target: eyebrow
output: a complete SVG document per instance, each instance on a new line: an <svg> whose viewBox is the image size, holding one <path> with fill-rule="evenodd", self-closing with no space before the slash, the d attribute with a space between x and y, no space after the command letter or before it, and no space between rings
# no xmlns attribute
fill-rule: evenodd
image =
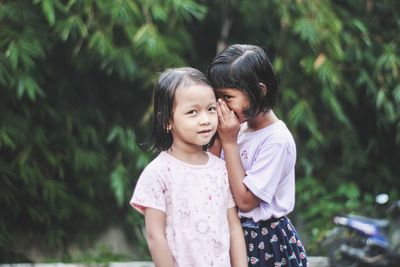
<svg viewBox="0 0 400 267"><path fill-rule="evenodd" d="M203 105L195 104L191 104L191 105L184 107L186 108L190 108L199 107ZM209 106L216 105L216 99L215 101L210 102L205 106Z"/></svg>

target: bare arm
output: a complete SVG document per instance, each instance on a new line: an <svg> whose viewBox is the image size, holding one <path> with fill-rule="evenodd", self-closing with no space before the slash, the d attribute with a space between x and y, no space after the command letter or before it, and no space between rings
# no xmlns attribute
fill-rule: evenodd
<svg viewBox="0 0 400 267"><path fill-rule="evenodd" d="M241 211L247 212L253 209L259 205L260 199L253 194L246 186L243 182L243 180L246 175L245 171L242 165L239 154L239 149L237 143L233 144L227 144L223 145L226 165L231 188L235 201Z"/></svg>
<svg viewBox="0 0 400 267"><path fill-rule="evenodd" d="M247 258L246 247L243 232L238 215L237 216L237 211L236 207L228 209L228 217L230 232L230 255L231 259L232 267L247 267Z"/></svg>
<svg viewBox="0 0 400 267"><path fill-rule="evenodd" d="M240 125L236 116L227 106L223 101L219 100L217 110L219 121L219 125L218 132L224 152L224 157L226 164L231 189L236 203L240 210L246 212L251 210L258 206L261 200L253 194L244 184L243 180L246 174L241 162L239 148L237 144L237 136Z"/></svg>
<svg viewBox="0 0 400 267"><path fill-rule="evenodd" d="M157 209L147 208L145 211L145 220L147 235L147 241L150 252L154 263L156 267L173 267L175 266L173 257L170 250L165 234L165 223L166 225L165 213Z"/></svg>

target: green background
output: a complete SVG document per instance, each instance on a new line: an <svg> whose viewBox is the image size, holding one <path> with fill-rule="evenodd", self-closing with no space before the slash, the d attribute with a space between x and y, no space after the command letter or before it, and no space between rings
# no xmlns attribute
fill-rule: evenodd
<svg viewBox="0 0 400 267"><path fill-rule="evenodd" d="M139 230L144 219L128 205L136 180L142 169L155 156L148 152L151 126L151 94L157 75L167 67L191 66L204 71L219 49L234 43L250 43L264 47L271 56L279 80L280 96L276 112L294 134L298 149L296 207L291 216L302 237L310 255L325 255L320 243L333 226L332 217L340 212L353 212L370 216L379 216L374 205L374 195L386 191L393 200L400 196L400 1L346 0L248 0L186 0L8 0L0 1L0 256L2 262L27 260L18 250L16 235L23 235L25 241L57 256L57 260L74 260L66 248L73 243L81 244L83 253L97 234L111 225L118 224L124 228L128 239L136 245L135 255L116 256L103 247L94 255L83 256L75 260L96 259L149 259L145 241Z"/></svg>

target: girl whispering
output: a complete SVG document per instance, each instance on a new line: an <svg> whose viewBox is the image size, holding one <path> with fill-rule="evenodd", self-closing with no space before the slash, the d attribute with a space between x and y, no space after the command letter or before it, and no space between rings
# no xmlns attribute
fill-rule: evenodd
<svg viewBox="0 0 400 267"><path fill-rule="evenodd" d="M293 210L295 202L295 177L296 147L293 137L283 121L279 120L272 110L276 101L277 85L271 63L264 51L259 47L252 45L232 45L215 57L208 69L208 77L215 89L218 99L218 106L219 126L218 131L219 141L222 146L224 158L226 162L232 193L238 207L246 242L249 266L290 266L308 266L305 250L296 231L287 216ZM220 154L218 147L213 146L213 153Z"/></svg>
<svg viewBox="0 0 400 267"><path fill-rule="evenodd" d="M196 266L200 267L213 266L227 267L232 266L247 266L245 243L235 204L231 194L225 164L221 159L205 151L204 147L209 144L218 127L217 105L214 92L205 76L198 70L191 68L166 69L161 75L154 90L154 117L153 132L154 146L160 153L144 170L140 176L130 203L135 209L144 214L148 246L155 265L165 267L174 266L185 267Z"/></svg>

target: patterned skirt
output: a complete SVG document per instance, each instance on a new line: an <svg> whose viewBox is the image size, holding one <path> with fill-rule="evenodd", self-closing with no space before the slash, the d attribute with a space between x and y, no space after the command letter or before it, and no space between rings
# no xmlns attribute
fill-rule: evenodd
<svg viewBox="0 0 400 267"><path fill-rule="evenodd" d="M293 267L309 267L304 247L303 246L295 229L287 217L282 217L280 218L272 218L265 221L255 222L251 219L245 218L241 218L242 227L244 231L245 239L247 248L248 262L248 266L267 267L278 267L282 266Z"/></svg>

